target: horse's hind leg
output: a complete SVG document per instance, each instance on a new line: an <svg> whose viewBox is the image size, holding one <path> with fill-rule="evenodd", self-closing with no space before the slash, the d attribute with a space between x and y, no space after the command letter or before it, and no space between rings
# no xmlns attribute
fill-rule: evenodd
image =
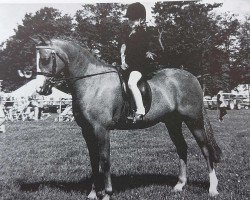
<svg viewBox="0 0 250 200"><path fill-rule="evenodd" d="M217 187L218 183L218 180L215 173L213 162L213 158L210 146L209 147L208 139L205 132L203 118L198 119L194 119L188 118L184 120L186 124L194 136L206 160L208 169L209 171L209 177L210 181L209 194L210 196L214 196L218 195Z"/></svg>
<svg viewBox="0 0 250 200"><path fill-rule="evenodd" d="M173 142L175 146L180 160L179 171L179 179L177 183L174 188L174 191L182 191L182 189L186 183L187 181L187 145L183 136L182 131L182 123L181 119L177 116L178 117L171 118L170 120L166 121L165 122L167 128L171 139Z"/></svg>

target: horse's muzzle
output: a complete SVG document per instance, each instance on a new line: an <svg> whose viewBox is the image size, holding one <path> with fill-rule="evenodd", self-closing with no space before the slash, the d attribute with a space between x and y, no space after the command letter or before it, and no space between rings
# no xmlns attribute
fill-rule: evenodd
<svg viewBox="0 0 250 200"><path fill-rule="evenodd" d="M37 88L37 93L41 95L45 95L46 96L52 94L52 85L47 85L47 86L39 88L38 90Z"/></svg>

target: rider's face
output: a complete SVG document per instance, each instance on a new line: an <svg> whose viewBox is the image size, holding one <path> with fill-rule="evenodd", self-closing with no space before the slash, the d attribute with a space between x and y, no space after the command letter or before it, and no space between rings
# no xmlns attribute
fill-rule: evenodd
<svg viewBox="0 0 250 200"><path fill-rule="evenodd" d="M140 20L130 20L129 18L128 23L131 28L132 28L136 27L140 25Z"/></svg>

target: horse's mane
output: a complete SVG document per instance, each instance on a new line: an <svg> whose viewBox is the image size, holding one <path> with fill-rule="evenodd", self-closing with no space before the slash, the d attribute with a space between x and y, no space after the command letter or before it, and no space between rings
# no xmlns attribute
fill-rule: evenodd
<svg viewBox="0 0 250 200"><path fill-rule="evenodd" d="M68 36L56 36L58 37L54 37L50 40L57 40L66 42L70 42L81 46L83 48L87 49L88 51L92 51L91 50L87 45L86 43L85 43L81 40L74 37Z"/></svg>
<svg viewBox="0 0 250 200"><path fill-rule="evenodd" d="M71 44L77 48L78 48L84 51L84 55L85 53L91 61L96 62L104 66L111 67L113 68L113 66L102 59L99 58L87 45L87 44L82 42L82 41L75 38L65 36L61 36L59 37L55 37L50 40L53 41L57 41L62 42L67 44Z"/></svg>

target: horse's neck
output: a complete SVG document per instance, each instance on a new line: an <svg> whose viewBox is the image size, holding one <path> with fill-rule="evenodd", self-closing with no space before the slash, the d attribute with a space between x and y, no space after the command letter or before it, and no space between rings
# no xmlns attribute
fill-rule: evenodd
<svg viewBox="0 0 250 200"><path fill-rule="evenodd" d="M93 64L90 63L82 77L77 75L77 73L75 73L75 77L80 77L78 78L74 79L78 81L71 80L73 81L70 81L71 85L71 93L74 99L83 99L81 100L88 102L86 103L93 104L96 100L96 96L100 96L100 92L106 91L113 95L115 95L115 94L111 92L115 90L113 89L119 86L120 86L120 80L117 73L107 73L105 72L115 71L114 69L101 65L101 66ZM100 98L107 99L105 98L107 97L103 96Z"/></svg>
<svg viewBox="0 0 250 200"><path fill-rule="evenodd" d="M100 87L102 87L102 83L104 83L109 82L108 78L110 74L105 74L106 72L115 71L113 67L106 64L98 60L93 56L85 50L81 51L77 50L79 51L71 51L71 54L68 54L69 58L69 65L68 67L69 77L72 77L69 82L72 87L76 89L76 87L81 90L81 93L84 93L92 88L93 91L93 84L96 89ZM101 83L99 84L95 83L97 82Z"/></svg>
<svg viewBox="0 0 250 200"><path fill-rule="evenodd" d="M93 84L96 89L103 86L103 83L109 83L109 78L108 78L110 74L102 75L98 75L106 72L115 71L113 67L108 65L101 61L100 61L96 58L89 52L87 50L72 43L68 44L69 43L65 44L60 41L60 49L63 53L67 55L68 65L66 65L66 71L65 69L66 74L68 74L69 81L68 82L71 89L71 86L74 92L78 93L79 92L76 92L80 90L82 94L91 89L93 90ZM99 84L95 83L99 81Z"/></svg>
<svg viewBox="0 0 250 200"><path fill-rule="evenodd" d="M89 64L88 62L84 68L85 74L85 75L89 75L101 73L105 72L110 70L110 68L109 68L103 64L101 63L89 62Z"/></svg>
<svg viewBox="0 0 250 200"><path fill-rule="evenodd" d="M71 54L69 57L71 57L69 65L69 71L71 74L72 75L76 77L82 76L86 76L94 74L97 74L111 70L113 69L106 64L98 60L92 55L85 50L80 51L78 50Z"/></svg>

